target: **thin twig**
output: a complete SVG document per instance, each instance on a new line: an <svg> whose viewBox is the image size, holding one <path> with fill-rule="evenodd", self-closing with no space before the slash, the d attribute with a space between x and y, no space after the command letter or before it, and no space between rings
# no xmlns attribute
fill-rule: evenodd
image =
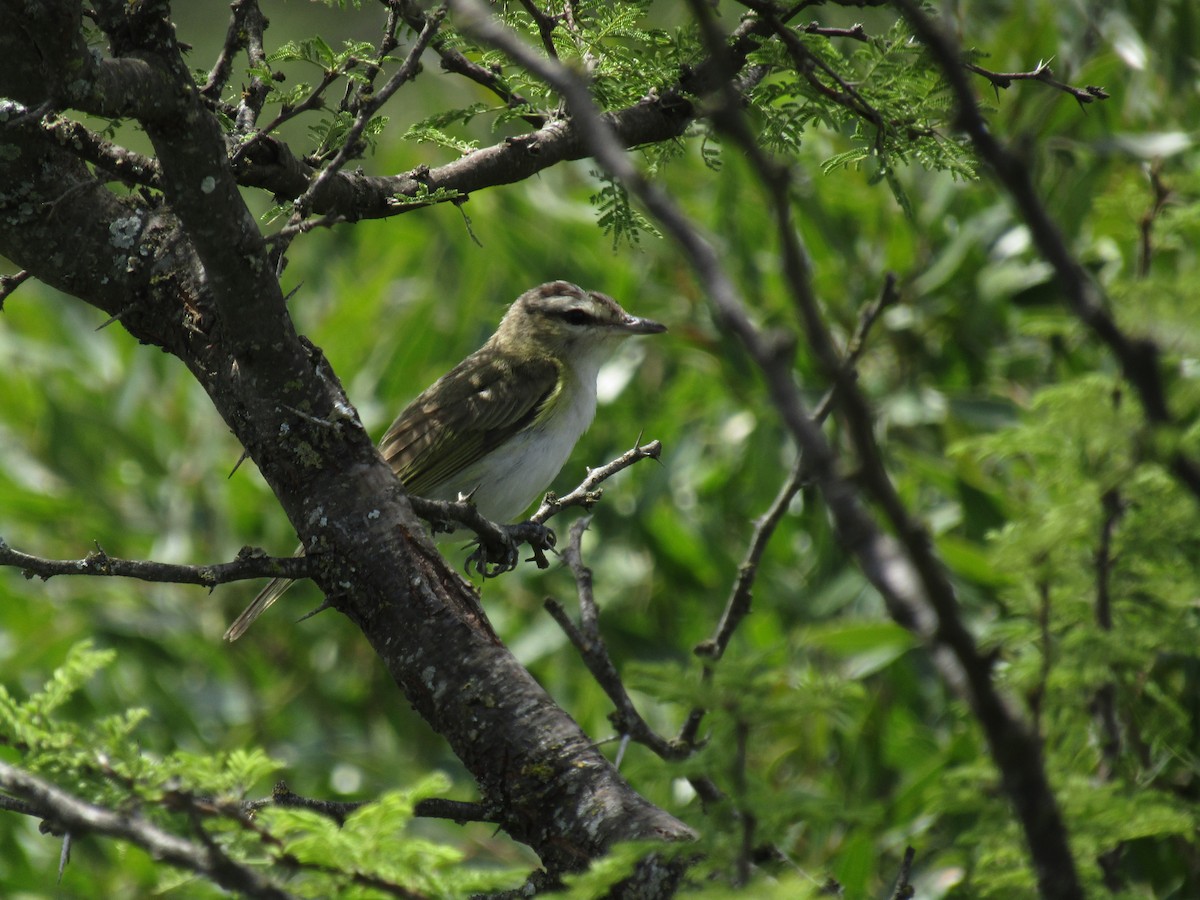
<svg viewBox="0 0 1200 900"><path fill-rule="evenodd" d="M383 65L391 52L399 46L397 35L401 21L401 13L398 5L394 3L387 3L388 12L385 22L383 34L377 49L375 61L365 63L366 82L355 89L356 102L361 105L365 96L373 92L375 80L383 71ZM423 29L417 28L418 32Z"/></svg>
<svg viewBox="0 0 1200 900"><path fill-rule="evenodd" d="M650 749L664 759L680 759L691 753L690 749L673 744L654 732L636 709L609 654L598 624L598 608L595 601L591 570L583 562L581 551L582 535L590 522L590 517L584 517L571 525L567 546L562 552L563 559L575 578L580 609L580 624L574 624L560 603L548 597L543 604L575 647L594 678L614 704L615 710L610 718L620 734L627 735Z"/></svg>
<svg viewBox="0 0 1200 900"><path fill-rule="evenodd" d="M1014 81L1026 80L1039 82L1070 95L1083 106L1098 100L1106 100L1111 96L1101 87L1089 84L1083 88L1078 88L1054 78L1053 72L1048 63L1041 63L1033 70L1025 72L1016 72L1000 73L988 70L973 63L963 62L964 68L987 79L997 91L1009 88Z"/></svg>
<svg viewBox="0 0 1200 900"><path fill-rule="evenodd" d="M301 578L310 576L314 565L306 557L290 558L269 557L257 549L245 548L231 562L203 565L186 565L124 559L111 557L100 547L81 560L57 560L38 557L16 550L0 538L0 566L19 568L27 578L39 577L44 580L61 575L81 575L99 577L128 577L148 582L163 583L194 584L212 588L220 584L265 577Z"/></svg>
<svg viewBox="0 0 1200 900"><path fill-rule="evenodd" d="M367 801L334 801L305 797L294 793L284 781L279 781L274 787L270 796L257 800L243 801L239 805L242 812L251 814L264 808L273 807L305 809L328 817L340 826L344 825L348 816L367 805Z"/></svg>
<svg viewBox="0 0 1200 900"><path fill-rule="evenodd" d="M721 658L732 635L742 620L750 611L754 581L765 549L792 500L809 478L802 454L797 459L782 487L764 515L757 520L754 533L738 571L738 576L713 637L697 646L694 652L713 661ZM894 303L897 296L895 275L888 273L880 296L862 311L854 333L847 345L842 369L851 375L866 345L866 339L871 328L886 307ZM824 423L836 398L836 388L830 388L815 409L812 417L815 422Z"/></svg>
<svg viewBox="0 0 1200 900"><path fill-rule="evenodd" d="M218 102L231 74L235 57L242 49L248 49L251 65L257 65L266 60L263 48L263 35L267 23L256 0L234 0L230 5L231 17L223 46L200 92L209 102ZM249 90L250 95L265 94L267 89L256 76ZM254 116L250 117L249 125L253 125ZM249 101L244 97L243 105Z"/></svg>
<svg viewBox="0 0 1200 900"><path fill-rule="evenodd" d="M536 24L543 47L549 57L559 58L553 40L553 33L559 21L556 16L545 14L538 9L534 0L520 0L522 6Z"/></svg>
<svg viewBox="0 0 1200 900"><path fill-rule="evenodd" d="M497 69L486 67L473 62L441 36L436 36L430 46L440 57L442 70L465 77L496 95L510 110L531 107L530 101L522 95L510 89ZM398 5L402 16L410 27L419 32L426 26L427 14L415 0L399 0ZM542 128L546 123L546 115L530 112L522 115L522 119L535 128Z"/></svg>
<svg viewBox="0 0 1200 900"><path fill-rule="evenodd" d="M345 73L340 69L325 70L320 81L303 101L297 104L285 107L265 126L255 131L238 146L231 158L231 162L235 165L261 142L265 141L288 121L304 113L323 107L325 91Z"/></svg>
<svg viewBox="0 0 1200 900"><path fill-rule="evenodd" d="M735 865L736 869L733 882L735 887L742 887L749 883L754 852L754 844L757 825L757 817L751 808L747 790L748 745L750 734L750 727L744 716L738 715L734 724L735 746L732 768L732 781L738 802L737 815L741 829L741 840Z"/></svg>
<svg viewBox="0 0 1200 900"><path fill-rule="evenodd" d="M1095 614L1097 627L1104 632L1112 632L1114 627L1111 584L1115 560L1113 548L1113 538L1118 524L1125 511L1125 503L1118 488L1113 487L1105 491L1101 497L1103 516L1095 559L1096 579L1096 599ZM1116 684L1109 678L1096 691L1093 701L1093 709L1100 731L1101 770L1098 776L1104 781L1111 780L1118 763L1122 745L1121 732L1117 711Z"/></svg>
<svg viewBox="0 0 1200 900"><path fill-rule="evenodd" d="M870 42L870 37L862 24L856 24L849 28L825 27L814 21L803 27L804 33L827 37L837 37L848 38L862 42Z"/></svg>
<svg viewBox="0 0 1200 900"><path fill-rule="evenodd" d="M427 17L424 28L417 37L400 67L383 86L371 95L370 99L363 103L356 114L354 122L345 135L340 149L333 159L312 182L306 192L295 201L296 216L304 216L311 203L312 196L351 159L361 153L360 140L372 117L393 95L402 85L416 76L420 67L420 57L439 28L444 17L444 8Z"/></svg>
<svg viewBox="0 0 1200 900"><path fill-rule="evenodd" d="M701 677L707 682L713 676L713 664L720 660L734 632L751 610L753 587L761 559L771 538L795 496L811 477L800 454L769 508L758 520L724 609L712 637L697 645L693 652L707 661ZM855 330L846 348L843 368L852 372L864 350L870 330L885 308L896 301L896 277L889 272L879 297L862 311ZM676 742L685 746L695 746L701 724L707 712L703 707L694 707L685 719ZM813 419L821 424L830 414L837 390L831 387L814 410Z"/></svg>
<svg viewBox="0 0 1200 900"><path fill-rule="evenodd" d="M1149 168L1148 174L1152 191L1152 204L1139 220L1140 237L1137 272L1139 279L1149 276L1153 255L1153 227L1171 197L1172 192L1162 177L1162 162L1158 159Z"/></svg>
<svg viewBox="0 0 1200 900"><path fill-rule="evenodd" d="M645 444L634 447L605 465L593 469L589 467L587 476L576 488L562 496L547 493L539 507L531 517L531 521L542 524L564 509L571 507L592 508L602 495L599 488L602 483L621 471L644 459L659 459L662 451L661 441L654 440Z"/></svg>

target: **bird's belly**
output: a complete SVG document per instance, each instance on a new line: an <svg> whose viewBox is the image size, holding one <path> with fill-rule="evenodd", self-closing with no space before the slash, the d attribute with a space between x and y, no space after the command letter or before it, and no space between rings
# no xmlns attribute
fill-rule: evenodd
<svg viewBox="0 0 1200 900"><path fill-rule="evenodd" d="M571 415L569 410L562 420L539 424L511 438L483 459L468 468L434 492L437 499L455 500L460 495L470 494L472 501L484 517L500 523L512 522L548 487L567 460L575 444L590 423L590 416Z"/></svg>

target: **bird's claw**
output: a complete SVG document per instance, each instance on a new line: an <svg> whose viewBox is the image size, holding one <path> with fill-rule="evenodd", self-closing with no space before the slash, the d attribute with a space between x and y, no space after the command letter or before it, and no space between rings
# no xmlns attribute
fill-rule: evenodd
<svg viewBox="0 0 1200 900"><path fill-rule="evenodd" d="M495 540L487 541L481 536L474 551L466 558L465 567L468 574L473 570L484 578L493 578L515 569L520 561L519 546L523 543L529 544L533 554L529 561L534 561L541 570L550 567L545 553L554 549L557 540L554 532L546 526L532 521L526 521L513 525L498 525L499 532Z"/></svg>

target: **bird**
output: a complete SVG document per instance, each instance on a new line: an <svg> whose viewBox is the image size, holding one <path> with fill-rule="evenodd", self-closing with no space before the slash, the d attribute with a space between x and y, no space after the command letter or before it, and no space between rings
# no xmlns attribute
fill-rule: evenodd
<svg viewBox="0 0 1200 900"><path fill-rule="evenodd" d="M598 370L624 338L666 332L666 325L627 313L612 297L559 279L527 290L508 307L496 330L482 346L418 395L391 424L379 444L379 452L409 493L432 500L470 499L482 516L496 523L512 522L549 486L596 415ZM294 582L280 578L270 582L225 632L225 640L234 641Z"/></svg>

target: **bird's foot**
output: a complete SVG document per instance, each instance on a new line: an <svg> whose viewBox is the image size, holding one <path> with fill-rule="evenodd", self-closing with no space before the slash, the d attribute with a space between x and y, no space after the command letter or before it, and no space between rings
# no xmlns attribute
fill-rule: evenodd
<svg viewBox="0 0 1200 900"><path fill-rule="evenodd" d="M486 579L496 577L516 568L520 560L519 546L523 543L529 545L533 553L529 561L534 561L540 569L549 568L549 563L545 554L556 546L556 535L549 527L532 521L525 521L512 525L497 524L495 532L486 535L480 534L476 548L467 558L465 567L469 575L472 569Z"/></svg>

